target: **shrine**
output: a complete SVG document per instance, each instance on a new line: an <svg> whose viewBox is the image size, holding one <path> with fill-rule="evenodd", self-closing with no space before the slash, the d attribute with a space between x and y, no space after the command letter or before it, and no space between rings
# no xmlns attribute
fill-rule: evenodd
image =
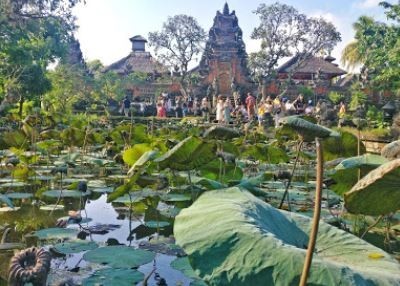
<svg viewBox="0 0 400 286"><path fill-rule="evenodd" d="M247 54L245 48L245 44L242 37L242 31L238 24L238 19L234 10L231 13L227 3L225 3L222 14L219 10L214 19L213 25L209 31L208 40L206 44L205 51L201 59L199 66L196 68L203 77L204 75L203 84L207 86L212 90L214 94L220 94L224 96L231 95L236 90L249 88L251 81L249 77L249 72L247 66Z"/></svg>

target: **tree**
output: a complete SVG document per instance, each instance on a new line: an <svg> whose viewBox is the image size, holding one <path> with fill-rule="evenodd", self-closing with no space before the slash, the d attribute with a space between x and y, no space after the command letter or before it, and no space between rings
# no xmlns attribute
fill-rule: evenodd
<svg viewBox="0 0 400 286"><path fill-rule="evenodd" d="M259 79L263 79L274 76L274 71L280 59L295 55L299 55L298 66L302 63L309 57L318 53L329 53L341 39L340 33L338 32L333 24L326 21L322 18L310 18L299 12L291 6L277 2L271 5L261 4L254 12L260 19L260 25L254 29L251 35L251 39L261 40L261 47L260 51L250 54L249 63L250 69L254 71L254 76Z"/></svg>
<svg viewBox="0 0 400 286"><path fill-rule="evenodd" d="M392 4L385 2L379 4L386 9L385 13L390 21L390 23L379 22L370 17L362 16L354 23L353 27L355 30L355 41L347 46L343 53L342 61L349 65L362 64L362 70L365 74L363 78L367 79L370 87L376 90L400 91L400 68L398 63L400 62L400 4Z"/></svg>
<svg viewBox="0 0 400 286"><path fill-rule="evenodd" d="M0 98L7 97L7 101L14 101L19 100L20 106L20 114L21 116L23 103L27 99L36 99L51 88L49 79L46 76L46 70L49 64L62 57L65 53L67 45L72 36L72 32L75 28L74 21L75 20L70 9L81 0L0 0L0 48Z"/></svg>
<svg viewBox="0 0 400 286"><path fill-rule="evenodd" d="M173 17L169 17L167 21L163 25L161 32L153 32L149 33L149 40L150 46L153 46L158 57L162 62L180 74L179 78L181 84L185 91L187 91L188 79L190 75L190 71L188 69L189 65L202 50L202 44L205 42L206 34L204 30L193 17L185 15L177 15Z"/></svg>

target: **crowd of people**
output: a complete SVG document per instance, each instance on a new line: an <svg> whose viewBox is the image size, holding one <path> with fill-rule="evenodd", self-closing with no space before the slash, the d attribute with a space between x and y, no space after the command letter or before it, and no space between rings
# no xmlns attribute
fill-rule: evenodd
<svg viewBox="0 0 400 286"><path fill-rule="evenodd" d="M161 93L155 102L157 117L163 118L171 115L180 118L190 115L198 116L202 116L205 122L210 122L211 118L215 116L215 122L223 124L246 122L257 120L260 126L267 125L271 125L278 127L280 118L284 116L303 114L313 116L320 122L322 109L320 100L315 106L313 100L306 100L302 94L298 95L295 100L279 96L262 98L258 101L249 91L244 99L237 92L235 92L232 97L228 96L224 97L222 95L214 96L210 101L207 96L201 99L189 96L178 96L172 97L167 93ZM127 96L121 103L121 112L128 116L131 103ZM339 105L337 114L339 119L339 127L346 113L346 108L343 102ZM145 105L141 102L140 109L141 114L144 114Z"/></svg>

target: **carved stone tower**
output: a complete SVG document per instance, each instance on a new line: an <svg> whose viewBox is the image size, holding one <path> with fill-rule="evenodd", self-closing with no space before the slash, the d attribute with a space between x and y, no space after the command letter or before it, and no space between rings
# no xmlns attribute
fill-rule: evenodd
<svg viewBox="0 0 400 286"><path fill-rule="evenodd" d="M213 25L209 32L209 36L206 45L205 51L200 62L199 68L200 74L205 77L203 83L206 85L212 85L218 94L225 95L231 95L235 89L246 86L250 83L247 65L247 55L242 37L242 31L238 24L238 19L234 11L230 12L227 2L225 3L222 14L219 10L214 19Z"/></svg>

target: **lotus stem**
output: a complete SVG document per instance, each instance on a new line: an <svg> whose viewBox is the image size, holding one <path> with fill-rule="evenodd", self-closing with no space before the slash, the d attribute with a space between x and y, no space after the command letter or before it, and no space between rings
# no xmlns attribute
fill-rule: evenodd
<svg viewBox="0 0 400 286"><path fill-rule="evenodd" d="M374 223L368 227L360 237L362 240L364 236L374 227L381 221L384 216L385 215L380 215Z"/></svg>
<svg viewBox="0 0 400 286"><path fill-rule="evenodd" d="M281 209L283 205L285 199L288 195L288 191L293 177L294 175L295 170L300 156L300 152L304 141L302 140L301 140L298 146L297 154L296 157L295 162L292 169L291 175L288 180L285 190L285 191L281 200L280 204L278 208ZM290 203L288 199L289 211L290 209Z"/></svg>
<svg viewBox="0 0 400 286"><path fill-rule="evenodd" d="M321 208L322 190L323 176L323 161L322 146L318 138L316 138L317 160L317 165L316 188L315 199L313 220L312 223L308 246L302 273L299 286L306 286L309 272L311 265L317 237L319 225L320 216Z"/></svg>

